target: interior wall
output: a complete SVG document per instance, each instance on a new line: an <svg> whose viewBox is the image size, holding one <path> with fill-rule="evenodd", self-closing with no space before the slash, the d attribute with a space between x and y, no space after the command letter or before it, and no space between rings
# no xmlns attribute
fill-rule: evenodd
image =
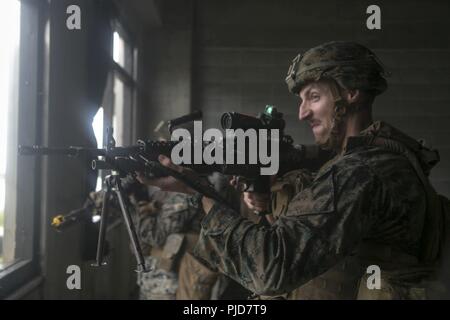
<svg viewBox="0 0 450 320"><path fill-rule="evenodd" d="M192 106L192 78L193 74L192 65L193 19L193 0L187 0L183 1L175 0L161 2L161 24L147 29L145 36L146 40L144 46L145 66L142 71L148 80L148 84L145 88L148 107L140 120L146 124L146 131L141 133L143 138L153 138L153 130L161 120L169 120L189 113L196 106Z"/></svg>

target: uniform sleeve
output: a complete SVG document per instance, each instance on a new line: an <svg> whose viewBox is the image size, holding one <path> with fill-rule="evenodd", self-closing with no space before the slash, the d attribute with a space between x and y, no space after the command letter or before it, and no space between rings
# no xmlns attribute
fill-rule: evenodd
<svg viewBox="0 0 450 320"><path fill-rule="evenodd" d="M190 204L186 195L176 193L172 193L166 199L159 212L155 214L140 214L137 221L138 231L141 241L148 245L155 246L162 246L170 234L175 233L184 232L190 229L195 218L199 213L197 208L193 208Z"/></svg>
<svg viewBox="0 0 450 320"><path fill-rule="evenodd" d="M201 235L194 252L202 260L218 269L248 289L258 294L281 294L295 289L329 269L354 250L371 226L382 188L378 180L367 166L352 163L339 167L334 166L317 176L310 187L297 194L289 205L287 213L279 218L273 226L258 225L240 217L236 212L216 204L202 221Z"/></svg>

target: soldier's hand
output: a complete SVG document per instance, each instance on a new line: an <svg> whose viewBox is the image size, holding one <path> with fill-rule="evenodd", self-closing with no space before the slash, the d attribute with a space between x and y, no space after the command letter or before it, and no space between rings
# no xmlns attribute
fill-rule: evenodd
<svg viewBox="0 0 450 320"><path fill-rule="evenodd" d="M246 190L247 189L247 185L246 180L239 176L232 176L232 177L229 183L234 189L239 191L242 192Z"/></svg>
<svg viewBox="0 0 450 320"><path fill-rule="evenodd" d="M244 192L243 196L243 200L246 205L249 209L254 210L260 212L268 211L270 207L270 196L266 194L257 193L253 192Z"/></svg>
<svg viewBox="0 0 450 320"><path fill-rule="evenodd" d="M137 173L137 180L143 184L155 186L160 188L161 190L166 191L176 192L188 194L194 194L195 191L180 181L171 176L152 179L147 178L143 173ZM158 159L162 165L189 176L194 179L199 179L199 177L191 170L176 165L171 162L170 158L163 155L160 155Z"/></svg>

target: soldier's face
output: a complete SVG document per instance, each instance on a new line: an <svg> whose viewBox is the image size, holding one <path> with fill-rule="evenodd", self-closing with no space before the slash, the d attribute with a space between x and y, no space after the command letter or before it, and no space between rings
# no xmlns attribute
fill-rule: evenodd
<svg viewBox="0 0 450 320"><path fill-rule="evenodd" d="M299 109L299 119L307 121L311 127L316 143L320 145L324 145L329 140L333 125L335 101L329 84L320 80L319 82L315 82L305 85L301 90L299 94L300 98Z"/></svg>

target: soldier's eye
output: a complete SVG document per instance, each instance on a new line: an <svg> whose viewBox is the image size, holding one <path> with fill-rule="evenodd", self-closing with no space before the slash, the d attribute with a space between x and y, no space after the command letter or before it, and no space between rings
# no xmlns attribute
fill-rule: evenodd
<svg viewBox="0 0 450 320"><path fill-rule="evenodd" d="M312 94L311 96L311 100L316 101L318 101L320 98L321 97L317 94Z"/></svg>

